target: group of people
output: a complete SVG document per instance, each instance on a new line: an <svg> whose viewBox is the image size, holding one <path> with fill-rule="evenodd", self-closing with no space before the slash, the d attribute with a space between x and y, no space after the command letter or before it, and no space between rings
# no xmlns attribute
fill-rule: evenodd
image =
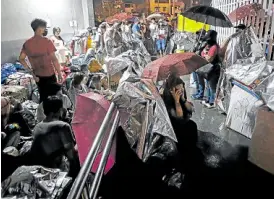
<svg viewBox="0 0 274 199"><path fill-rule="evenodd" d="M40 96L40 102L37 112L37 117L38 123L32 132L27 126L22 115L22 108L19 104L13 106L9 99L1 97L1 107L2 149L9 147L19 148L21 137L32 137L33 140L30 151L24 159L17 160L16 164L2 150L2 156L11 164L3 169L12 170L15 166L26 165L41 165L45 167L67 169L70 176L76 177L80 169L80 165L77 151L77 147L73 132L70 125L70 113L75 110L76 102L76 95L86 93L90 90L83 84L84 74L80 73L75 74L72 81L67 89L67 93L63 91L62 87L59 83L63 82L63 78L61 72L61 65L66 62L65 55L64 41L60 35L61 29L57 27L53 29L54 36L49 39L45 37L47 32L47 24L44 20L36 19L30 24L35 35L24 43L20 56L20 62L33 76L37 84ZM196 176L203 157L197 147L198 135L197 124L191 120L193 109L193 104L188 101L185 85L182 79L172 74L168 78L164 84L162 97L168 113L178 141L177 146L180 158L178 167L182 173L192 176ZM220 54L222 47L217 44L217 32L213 30L206 32L202 30L197 32L197 43L195 47L194 52L203 57L211 64L207 71L196 71L193 75L196 82L196 87L197 91L192 97L197 100L203 100L202 102L206 107L210 108L214 107L216 89L220 74L221 68L221 58ZM131 34L136 38L141 40L150 39L152 42L152 46L156 48L159 56L163 56L165 53L166 44L172 33L172 28L167 21L160 19L157 23L155 19L151 19L149 25L136 18L132 26L128 21L124 21L121 26L122 33ZM95 35L97 35L97 39L93 38L95 42L102 42L104 34L106 30L105 24L101 24ZM205 87L208 87L206 98L204 98L205 91ZM10 176L11 172L1 172Z"/></svg>
<svg viewBox="0 0 274 199"><path fill-rule="evenodd" d="M131 25L128 21L124 21L121 28L124 32L132 34L135 38L142 40L147 48L151 55L154 55L156 51L159 56L164 56L167 43L167 42L171 35L173 31L173 27L171 25L168 20L160 19L157 22L155 18L153 18L148 22L150 23L146 23L142 20L139 20L137 17L134 22L135 23Z"/></svg>
<svg viewBox="0 0 274 199"><path fill-rule="evenodd" d="M24 110L21 104L15 100L1 96L1 124L2 160L7 163L2 167L3 180L7 177L18 167L22 165L39 165L51 168L61 168L69 173L70 177L76 177L79 171L80 166L75 138L70 125L71 117L76 105L76 95L83 93L87 93L89 91L83 83L85 76L82 72L75 73L75 74L67 89L61 84L62 80L60 61L56 57L57 48L55 46L57 42L62 46L64 42L60 35L60 29L55 27L54 31L55 35L49 39L45 37L47 30L47 24L44 20L36 19L32 21L31 26L34 32L34 36L29 39L24 43L20 56L20 61L27 71L32 74L37 85L40 97L40 103L36 112L36 119L38 123L33 130L30 129L24 116ZM30 150L22 156L18 156L14 157L14 151L20 151L22 140L32 140Z"/></svg>

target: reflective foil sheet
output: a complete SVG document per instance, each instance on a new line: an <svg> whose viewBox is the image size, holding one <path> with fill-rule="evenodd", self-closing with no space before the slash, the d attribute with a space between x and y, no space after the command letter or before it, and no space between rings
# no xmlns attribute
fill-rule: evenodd
<svg viewBox="0 0 274 199"><path fill-rule="evenodd" d="M251 86L252 86L253 82L255 84L257 84L257 82L260 82L271 74L274 68L274 62L262 61L263 62L259 62L248 64L235 64L226 69L226 75L246 85Z"/></svg>
<svg viewBox="0 0 274 199"><path fill-rule="evenodd" d="M176 146L177 139L173 129L167 112L164 103L155 86L151 80L142 80L138 79L137 75L131 74L131 78L124 78L125 80L121 82L114 97L113 101L121 113L121 117L122 125L126 133L127 139L132 149L137 153L138 157L145 162L149 161L150 158L157 157L161 159L165 159L175 155L177 151Z"/></svg>
<svg viewBox="0 0 274 199"><path fill-rule="evenodd" d="M105 61L105 67L107 71L107 73L111 76L125 69L130 67L132 68L137 72L138 76L141 76L142 73L144 68L148 63L148 60L146 60L144 54L131 50L129 50L121 54L114 58L110 57L107 57Z"/></svg>
<svg viewBox="0 0 274 199"><path fill-rule="evenodd" d="M265 57L264 52L260 43L252 27L250 27L243 31L238 35L234 37L232 37L227 47L225 58L225 67L228 68L233 65L236 64L248 64L265 61Z"/></svg>
<svg viewBox="0 0 274 199"><path fill-rule="evenodd" d="M260 95L267 106L273 111L274 111L274 71L271 75L266 78L255 88L255 92Z"/></svg>
<svg viewBox="0 0 274 199"><path fill-rule="evenodd" d="M175 49L187 51L191 51L194 47L196 40L196 35L192 33L184 32L175 32L173 36L170 39L170 41L168 45L166 50L166 54L172 54L172 52L175 46L177 46L177 48Z"/></svg>
<svg viewBox="0 0 274 199"><path fill-rule="evenodd" d="M239 34L236 34L231 38L226 50L224 62L224 68L222 68L221 76L218 84L216 102L220 111L227 113L229 104L231 99L232 80L236 80L247 86L254 88L256 88L257 85L271 74L273 70L273 63L266 61L265 55L261 45L257 37L254 32L251 26Z"/></svg>
<svg viewBox="0 0 274 199"><path fill-rule="evenodd" d="M1 184L2 190L1 194L2 198L12 198L16 199L23 198L29 198L33 199L40 198L50 199L61 198L62 192L68 185L71 181L71 178L67 176L67 172L62 172L58 169L50 169L39 166L21 166L8 178Z"/></svg>

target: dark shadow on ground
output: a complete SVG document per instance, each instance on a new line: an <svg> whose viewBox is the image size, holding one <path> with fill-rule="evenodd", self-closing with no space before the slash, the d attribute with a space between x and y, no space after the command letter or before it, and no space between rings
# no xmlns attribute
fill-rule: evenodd
<svg viewBox="0 0 274 199"><path fill-rule="evenodd" d="M247 160L248 154L248 147L239 145L232 145L223 139L209 132L199 132L199 138L198 147L203 155L204 159L200 169L190 175L185 175L183 181L182 189L180 190L170 187L163 183L157 172L160 168L155 165L148 165L139 160L135 153L131 150L123 133L120 129L117 140L117 161L115 165L111 170L104 178L101 187L100 194L104 199L125 198L136 198L163 199L167 198L171 199L192 198L195 196L201 196L204 198L219 198L225 196L238 196L239 194L250 195L257 193L264 195L272 192L272 187L274 183L274 176L253 165ZM199 168L195 166L193 168Z"/></svg>

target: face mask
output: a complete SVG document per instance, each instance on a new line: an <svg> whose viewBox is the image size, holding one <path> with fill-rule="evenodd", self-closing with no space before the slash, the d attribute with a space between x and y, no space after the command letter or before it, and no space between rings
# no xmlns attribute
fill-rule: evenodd
<svg viewBox="0 0 274 199"><path fill-rule="evenodd" d="M45 29L43 35L44 37L47 36L48 33L48 29Z"/></svg>

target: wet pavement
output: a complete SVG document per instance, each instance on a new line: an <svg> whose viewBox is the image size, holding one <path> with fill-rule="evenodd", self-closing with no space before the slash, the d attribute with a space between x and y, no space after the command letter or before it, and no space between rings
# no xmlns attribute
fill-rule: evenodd
<svg viewBox="0 0 274 199"><path fill-rule="evenodd" d="M217 136L223 140L226 141L232 145L232 146L237 145L249 146L250 142L250 139L226 127L225 124L226 116L218 111L217 108L209 109L204 107L201 103L201 101L193 100L191 99L191 95L194 94L195 90L194 88L190 88L190 76L185 76L182 78L186 84L187 93L188 95L188 99L194 104L195 112L192 117L192 121L193 120L197 123L198 129L201 132L209 132Z"/></svg>

